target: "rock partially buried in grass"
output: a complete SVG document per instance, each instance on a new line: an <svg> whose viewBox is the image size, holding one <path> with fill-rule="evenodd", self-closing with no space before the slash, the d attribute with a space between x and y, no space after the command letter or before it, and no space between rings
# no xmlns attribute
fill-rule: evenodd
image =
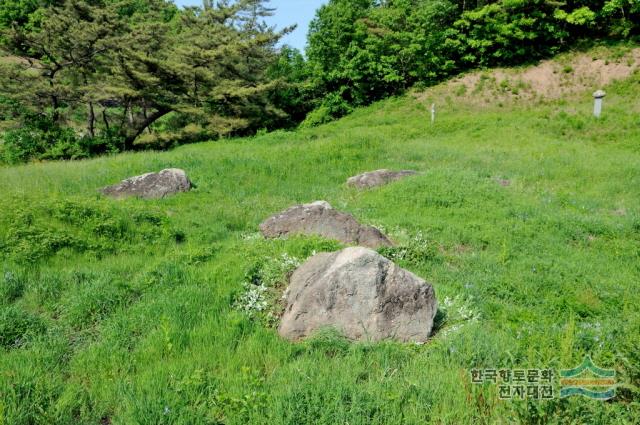
<svg viewBox="0 0 640 425"><path fill-rule="evenodd" d="M298 234L323 236L328 239L335 239L346 244L352 244L375 248L392 245L391 241L375 227L360 224L352 215L334 210L327 201L317 201L313 203L294 206L283 212L275 215L266 220L259 226L263 235L268 238L274 238Z"/></svg>
<svg viewBox="0 0 640 425"><path fill-rule="evenodd" d="M104 195L118 199L129 197L137 197L147 199L159 199L181 192L186 192L190 190L192 185L185 172L180 169L166 169L156 173L150 173L125 179L121 183L101 189L101 191Z"/></svg>
<svg viewBox="0 0 640 425"><path fill-rule="evenodd" d="M361 247L351 247L338 252L318 254L310 259L293 273L286 299L286 306L279 330L281 336L294 341L310 336L319 329L333 327L352 340L377 341L391 339L406 342L425 342L431 334L437 309L437 301L433 287L421 278L404 269L372 250Z"/></svg>
<svg viewBox="0 0 640 425"><path fill-rule="evenodd" d="M352 177L347 180L347 185L361 189L366 189L380 186L417 174L417 172L411 170L393 171L385 169L369 172L368 172Z"/></svg>

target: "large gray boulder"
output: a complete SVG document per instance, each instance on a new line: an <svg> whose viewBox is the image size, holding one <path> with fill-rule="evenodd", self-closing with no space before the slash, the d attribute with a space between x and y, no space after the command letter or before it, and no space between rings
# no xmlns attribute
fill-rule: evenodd
<svg viewBox="0 0 640 425"><path fill-rule="evenodd" d="M396 181L409 176L417 174L417 172L409 170L393 171L385 169L377 170L376 171L368 172L352 177L347 180L347 185L361 189L366 189L384 185L394 181Z"/></svg>
<svg viewBox="0 0 640 425"><path fill-rule="evenodd" d="M338 252L315 255L293 273L286 297L286 307L279 329L279 334L290 340L298 340L309 336L319 329L327 327L338 328L348 339L374 341L392 339L405 342L424 342L430 337L437 308L437 302L433 287L422 279L398 266L374 251L363 247L351 247Z"/></svg>
<svg viewBox="0 0 640 425"><path fill-rule="evenodd" d="M190 190L192 185L185 172L180 169L166 169L156 173L149 173L142 175L129 178L124 180L118 184L106 187L101 190L104 195L118 199L128 197L137 197L147 199L158 199L181 192L186 192Z"/></svg>
<svg viewBox="0 0 640 425"><path fill-rule="evenodd" d="M361 224L351 215L333 209L330 204L325 201L317 201L309 204L299 205L290 208L265 220L260 226L261 233L268 238L274 238L296 234L317 235L330 239L335 239L344 243L376 248L383 246L392 246L391 241L377 229L371 226Z"/></svg>

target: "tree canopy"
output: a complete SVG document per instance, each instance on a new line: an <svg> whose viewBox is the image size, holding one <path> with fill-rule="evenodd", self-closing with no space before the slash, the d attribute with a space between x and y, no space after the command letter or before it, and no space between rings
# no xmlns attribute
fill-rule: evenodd
<svg viewBox="0 0 640 425"><path fill-rule="evenodd" d="M354 106L365 104L397 93L414 84L431 84L472 67L512 65L547 57L571 46L580 40L613 37L636 37L640 32L640 3L632 0L577 0L573 1L533 0L331 0L320 8L310 28L307 53L312 76L320 92L325 93L320 108L324 108L324 114L339 116Z"/></svg>
<svg viewBox="0 0 640 425"><path fill-rule="evenodd" d="M583 40L637 38L640 34L640 2L631 0L330 0L318 10L309 30L306 54L277 43L290 28L279 32L265 24L264 18L275 12L265 0L205 0L200 7L177 8L171 0L3 0L0 7L0 160L7 162L54 158L78 158L106 152L147 148L166 148L179 143L255 133L259 130L318 124L348 114L352 108L397 94L417 84L430 85L470 68L514 65L550 56Z"/></svg>
<svg viewBox="0 0 640 425"><path fill-rule="evenodd" d="M270 102L269 93L275 83L265 75L276 56L276 43L283 34L263 25L262 18L271 12L260 0L205 2L202 7L191 7L180 11L171 1L161 0L133 1L129 0L65 1L50 4L24 5L20 13L9 7L2 11L17 17L2 29L2 48L5 53L0 74L3 89L2 96L20 107L19 116L45 116L52 127L77 127L80 120L86 124L75 132L90 140L108 144L110 138L124 149L134 149L147 131L147 139L162 143L178 138L213 138L254 130L268 117L285 114ZM166 117L165 129L154 136L153 125Z"/></svg>

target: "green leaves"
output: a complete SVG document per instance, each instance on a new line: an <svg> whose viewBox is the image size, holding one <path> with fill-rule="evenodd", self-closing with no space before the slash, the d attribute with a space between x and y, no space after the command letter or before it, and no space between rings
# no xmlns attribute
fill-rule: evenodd
<svg viewBox="0 0 640 425"><path fill-rule="evenodd" d="M85 2L64 0L35 9L26 4L8 3L0 7L0 25L7 51L0 59L1 95L32 114L41 116L60 128L71 131L70 142L50 150L50 141L35 134L37 149L15 159L21 161L37 158L72 158L94 153L81 148L81 139L98 139L109 151L112 139L120 139L119 148L127 150L137 148L135 141L145 132L146 144L160 142L165 145L184 137L213 138L256 131L272 116L283 116L283 112L274 107L269 94L276 89L265 72L275 59L275 44L286 31L277 33L262 24L260 19L270 13L263 0L244 0L232 2L213 2L204 8L178 9L170 0ZM179 115L178 128L163 128L164 134L156 136L150 129L156 121L173 112ZM25 23L36 13L44 17L37 29ZM22 114L16 124L28 124L28 115ZM27 18L16 17L16 8Z"/></svg>
<svg viewBox="0 0 640 425"><path fill-rule="evenodd" d="M19 162L36 159L73 159L122 150L165 148L186 142L242 135L297 125L312 126L346 115L354 108L401 93L415 84L430 85L470 68L515 65L550 56L570 47L578 39L606 37L634 37L640 33L640 3L635 0L579 0L569 3L552 0L491 0L487 1L433 0L331 0L319 9L309 29L307 58L291 48L277 48L277 42L290 28L276 33L261 20L272 13L267 0L204 1L203 7L178 8L171 0L119 0L93 1L61 0L4 0L0 6L0 130L6 132L0 154L4 162ZM51 131L34 128L32 121L49 121Z"/></svg>
<svg viewBox="0 0 640 425"><path fill-rule="evenodd" d="M553 16L557 19L566 21L570 24L583 26L588 25L594 25L596 18L596 14L588 7L585 6L574 10L570 14L561 9L556 9Z"/></svg>
<svg viewBox="0 0 640 425"><path fill-rule="evenodd" d="M582 0L568 4L549 0L507 0L483 2L456 2L445 0L397 0L381 2L365 0L354 2L332 0L318 11L309 34L309 46L307 52L313 81L322 97L327 100L327 94L340 97L347 106L363 105L401 92L414 84L433 84L451 75L470 68L515 65L551 56L568 47L577 39L599 37L611 34L629 36L638 30L640 6L631 0L587 1ZM324 122L328 118L342 116L331 112L322 100L319 108L310 115L312 122Z"/></svg>
<svg viewBox="0 0 640 425"><path fill-rule="evenodd" d="M560 47L564 45L568 34L553 17L552 11L556 7L539 0L511 0L488 5L477 10L463 13L460 19L455 22L453 32L448 35L448 45L454 48L452 55L460 57L461 67L510 65L552 54Z"/></svg>
<svg viewBox="0 0 640 425"><path fill-rule="evenodd" d="M39 4L38 0L4 0L0 5L0 29L9 28L13 25L17 24L20 25L25 25L29 23L30 17L38 8Z"/></svg>
<svg viewBox="0 0 640 425"><path fill-rule="evenodd" d="M417 82L434 82L451 71L450 62L439 60L443 55L445 29L452 24L458 11L456 5L446 0L422 1L395 1L381 5L372 1L350 2L335 0L320 9L311 27L307 52L314 81L318 87L318 92L340 97L347 107L362 105L400 92ZM321 108L313 114L313 121L323 122L317 118L332 109L323 101ZM342 116L333 113L333 117Z"/></svg>

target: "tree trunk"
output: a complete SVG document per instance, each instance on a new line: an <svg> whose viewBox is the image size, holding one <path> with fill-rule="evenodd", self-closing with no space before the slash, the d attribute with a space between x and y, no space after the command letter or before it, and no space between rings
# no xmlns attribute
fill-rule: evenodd
<svg viewBox="0 0 640 425"><path fill-rule="evenodd" d="M120 123L120 127L121 129L125 128L128 113L129 105L130 107L130 103L125 97L123 112Z"/></svg>
<svg viewBox="0 0 640 425"><path fill-rule="evenodd" d="M56 65L56 67L50 70L48 75L49 81L49 87L51 88L51 92L50 99L51 97L52 116L52 120L57 124L60 118L59 109L59 100L55 90L55 85L54 80L58 71L60 70L60 67Z"/></svg>
<svg viewBox="0 0 640 425"><path fill-rule="evenodd" d="M92 102L88 102L88 112L87 129L88 133L91 138L95 138L95 116L94 107Z"/></svg>
<svg viewBox="0 0 640 425"><path fill-rule="evenodd" d="M133 125L131 129L127 133L124 144L125 150L135 150L134 143L138 136L144 132L148 127L164 115L168 114L171 110L167 108L160 108L155 112L142 121Z"/></svg>
<svg viewBox="0 0 640 425"><path fill-rule="evenodd" d="M133 125L134 123L133 107L130 104L128 110L128 115L129 125Z"/></svg>
<svg viewBox="0 0 640 425"><path fill-rule="evenodd" d="M103 122L104 122L107 132L110 128L106 111L106 108L103 108L102 113Z"/></svg>
<svg viewBox="0 0 640 425"><path fill-rule="evenodd" d="M51 95L52 119L57 124L60 118L59 109L59 101L57 96L55 95Z"/></svg>
<svg viewBox="0 0 640 425"><path fill-rule="evenodd" d="M143 106L143 115L145 120L149 119L148 118L148 112L147 108L146 101L143 100L142 102ZM152 133L150 126L149 127L148 125L147 130L149 134L153 134Z"/></svg>

